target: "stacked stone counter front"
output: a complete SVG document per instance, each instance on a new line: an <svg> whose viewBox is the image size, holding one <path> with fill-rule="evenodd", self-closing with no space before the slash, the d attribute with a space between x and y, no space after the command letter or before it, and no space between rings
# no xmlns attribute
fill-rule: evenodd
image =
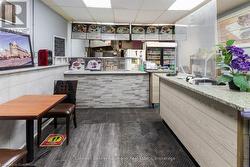
<svg viewBox="0 0 250 167"><path fill-rule="evenodd" d="M80 72L68 71L65 74L65 79L72 80L78 80L77 103L77 108L122 108L149 107L149 77L148 73L144 72L131 72L125 71L103 72L92 72L84 71Z"/></svg>

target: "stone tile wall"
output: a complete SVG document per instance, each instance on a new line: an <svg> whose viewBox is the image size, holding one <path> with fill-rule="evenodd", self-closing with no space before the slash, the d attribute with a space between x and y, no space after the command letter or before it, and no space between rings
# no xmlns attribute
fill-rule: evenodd
<svg viewBox="0 0 250 167"><path fill-rule="evenodd" d="M77 98L77 107L80 108L122 108L145 107L149 107L149 74L140 74L114 75L110 75L65 75L65 79L75 79L79 81L78 85Z"/></svg>

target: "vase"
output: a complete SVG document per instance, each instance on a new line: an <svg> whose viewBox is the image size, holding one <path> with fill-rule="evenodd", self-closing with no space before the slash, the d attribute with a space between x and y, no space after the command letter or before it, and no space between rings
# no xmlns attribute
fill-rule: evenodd
<svg viewBox="0 0 250 167"><path fill-rule="evenodd" d="M240 88L239 87L235 85L233 81L230 81L229 83L229 87L231 90L235 90L240 91Z"/></svg>

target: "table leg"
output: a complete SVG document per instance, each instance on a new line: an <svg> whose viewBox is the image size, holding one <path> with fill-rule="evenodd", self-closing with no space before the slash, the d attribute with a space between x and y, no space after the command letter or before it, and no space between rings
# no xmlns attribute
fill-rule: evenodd
<svg viewBox="0 0 250 167"><path fill-rule="evenodd" d="M27 155L27 161L28 163L33 161L34 159L34 120L26 120L26 145L28 154Z"/></svg>

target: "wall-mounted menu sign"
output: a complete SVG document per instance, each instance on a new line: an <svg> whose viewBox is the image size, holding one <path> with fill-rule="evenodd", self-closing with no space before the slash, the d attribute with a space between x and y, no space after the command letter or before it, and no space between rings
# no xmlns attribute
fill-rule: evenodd
<svg viewBox="0 0 250 167"><path fill-rule="evenodd" d="M72 25L72 39L86 39L87 37L87 32L88 26L86 24L74 23Z"/></svg>
<svg viewBox="0 0 250 167"><path fill-rule="evenodd" d="M146 26L140 26L132 25L132 35L131 36L132 40L145 40L146 28Z"/></svg>
<svg viewBox="0 0 250 167"><path fill-rule="evenodd" d="M132 40L156 40L160 41L167 40L173 40L174 26L167 25L161 26L142 26L132 25Z"/></svg>
<svg viewBox="0 0 250 167"><path fill-rule="evenodd" d="M72 26L72 38L75 39L93 39L112 40L130 40L130 30L129 25L105 25L91 24L87 24L73 23Z"/></svg>
<svg viewBox="0 0 250 167"><path fill-rule="evenodd" d="M91 39L112 40L130 40L130 26L128 25L107 25L95 24L91 24L73 23L72 26L72 38L75 39ZM159 41L174 40L173 36L175 27L171 25L158 26L132 25L132 31L131 29L132 35L132 40L157 40Z"/></svg>
<svg viewBox="0 0 250 167"><path fill-rule="evenodd" d="M101 39L104 40L115 40L116 26L114 25L102 25L101 34Z"/></svg>
<svg viewBox="0 0 250 167"><path fill-rule="evenodd" d="M101 36L102 38L101 31L102 33L102 29L101 25L93 24L89 25L88 24L88 28L87 39L102 39Z"/></svg>
<svg viewBox="0 0 250 167"><path fill-rule="evenodd" d="M102 27L100 25L92 24L73 23L72 26L72 39L101 39L101 31Z"/></svg>
<svg viewBox="0 0 250 167"><path fill-rule="evenodd" d="M118 25L116 28L116 40L130 40L130 26L128 25Z"/></svg>
<svg viewBox="0 0 250 167"><path fill-rule="evenodd" d="M102 25L102 39L105 40L130 40L130 30L129 25Z"/></svg>
<svg viewBox="0 0 250 167"><path fill-rule="evenodd" d="M159 27L155 26L148 26L146 29L146 36L145 40L159 40Z"/></svg>
<svg viewBox="0 0 250 167"><path fill-rule="evenodd" d="M159 28L159 41L166 40L174 40L175 26L169 25L164 25L166 26L161 26L157 27Z"/></svg>

